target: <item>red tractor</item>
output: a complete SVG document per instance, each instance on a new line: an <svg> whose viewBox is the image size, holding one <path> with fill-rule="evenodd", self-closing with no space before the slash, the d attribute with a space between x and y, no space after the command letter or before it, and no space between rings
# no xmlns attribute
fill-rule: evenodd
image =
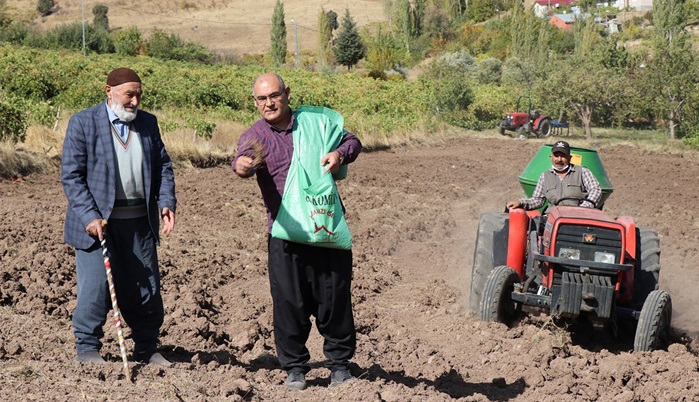
<svg viewBox="0 0 699 402"><path fill-rule="evenodd" d="M543 137L547 137L551 135L553 126L551 118L547 115L533 109L533 105L530 97L520 97L517 102L517 106L516 110L520 110L520 102L527 99L529 107L528 112L516 112L510 113L499 123L499 131L501 135L505 135L507 130L514 131L520 138L524 138L529 135L533 135L539 138Z"/></svg>
<svg viewBox="0 0 699 402"><path fill-rule="evenodd" d="M555 205L543 217L539 211L512 210L508 213L482 213L478 229L472 274L470 307L479 313L481 320L512 324L523 311L523 306L544 311L554 319L568 321L585 320L610 328L618 336L618 324L628 323L635 327L634 351L646 351L664 348L670 343L672 306L670 294L658 288L660 265L660 247L658 235L653 231L637 228L632 217L622 216L615 219L599 209Z"/></svg>

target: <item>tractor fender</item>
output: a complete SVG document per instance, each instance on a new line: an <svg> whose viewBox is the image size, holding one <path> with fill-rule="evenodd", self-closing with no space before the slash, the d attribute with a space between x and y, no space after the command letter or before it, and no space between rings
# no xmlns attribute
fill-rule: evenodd
<svg viewBox="0 0 699 402"><path fill-rule="evenodd" d="M533 129L534 130L538 130L540 124L543 120L550 119L549 115L541 114L534 120L532 125Z"/></svg>
<svg viewBox="0 0 699 402"><path fill-rule="evenodd" d="M624 240L625 246L624 246L626 253L632 258L639 259L640 257L637 252L636 226L633 217L627 216L620 216L616 219L624 228ZM628 290L633 289L634 281L634 270L622 272L621 286ZM631 301L632 297L632 292L621 292L618 301L622 305ZM620 261L620 263L626 263L626 261Z"/></svg>
<svg viewBox="0 0 699 402"><path fill-rule="evenodd" d="M528 234L529 222L529 218L526 211L522 208L510 209L509 216L508 249L507 254L507 266L513 268L517 273L522 282L524 278L525 264L525 258Z"/></svg>
<svg viewBox="0 0 699 402"><path fill-rule="evenodd" d="M625 233L625 250L633 259L637 258L636 241L636 226L633 217L627 216L619 216L616 220L624 227Z"/></svg>

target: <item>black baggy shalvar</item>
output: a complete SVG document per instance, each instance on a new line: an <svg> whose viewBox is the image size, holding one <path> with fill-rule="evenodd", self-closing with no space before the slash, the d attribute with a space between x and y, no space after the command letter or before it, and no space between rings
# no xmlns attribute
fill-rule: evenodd
<svg viewBox="0 0 699 402"><path fill-rule="evenodd" d="M324 354L329 361L328 366L331 370L347 369L356 348L356 336L351 301L352 255L351 250L332 249L295 243L268 236L268 264L271 293L273 300L273 320L276 351L283 370L302 370L308 373L310 354L306 346L311 328L311 316L315 317L317 329L324 339Z"/></svg>

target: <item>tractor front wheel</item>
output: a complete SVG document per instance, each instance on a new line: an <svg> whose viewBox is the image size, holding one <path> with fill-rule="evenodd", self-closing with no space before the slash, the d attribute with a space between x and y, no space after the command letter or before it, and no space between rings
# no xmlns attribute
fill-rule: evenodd
<svg viewBox="0 0 699 402"><path fill-rule="evenodd" d="M509 325L515 320L521 308L521 304L514 302L510 295L514 290L514 285L519 282L519 277L513 268L506 266L497 266L491 273L486 281L480 304L480 316L483 321L500 322Z"/></svg>
<svg viewBox="0 0 699 402"><path fill-rule="evenodd" d="M506 131L504 127L502 126L499 127L499 132L501 135L505 135L505 131Z"/></svg>
<svg viewBox="0 0 699 402"><path fill-rule="evenodd" d="M634 343L634 351L652 351L667 347L670 342L669 338L671 326L672 305L670 296L667 292L660 290L654 290L648 296L642 308L637 327Z"/></svg>

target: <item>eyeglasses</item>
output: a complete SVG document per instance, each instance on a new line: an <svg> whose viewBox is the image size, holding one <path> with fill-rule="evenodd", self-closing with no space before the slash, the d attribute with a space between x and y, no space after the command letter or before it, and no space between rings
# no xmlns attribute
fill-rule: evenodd
<svg viewBox="0 0 699 402"><path fill-rule="evenodd" d="M285 93L282 91L278 92L275 92L266 96L255 96L253 97L257 102L262 103L266 103L268 99L274 102L278 101L282 96Z"/></svg>

